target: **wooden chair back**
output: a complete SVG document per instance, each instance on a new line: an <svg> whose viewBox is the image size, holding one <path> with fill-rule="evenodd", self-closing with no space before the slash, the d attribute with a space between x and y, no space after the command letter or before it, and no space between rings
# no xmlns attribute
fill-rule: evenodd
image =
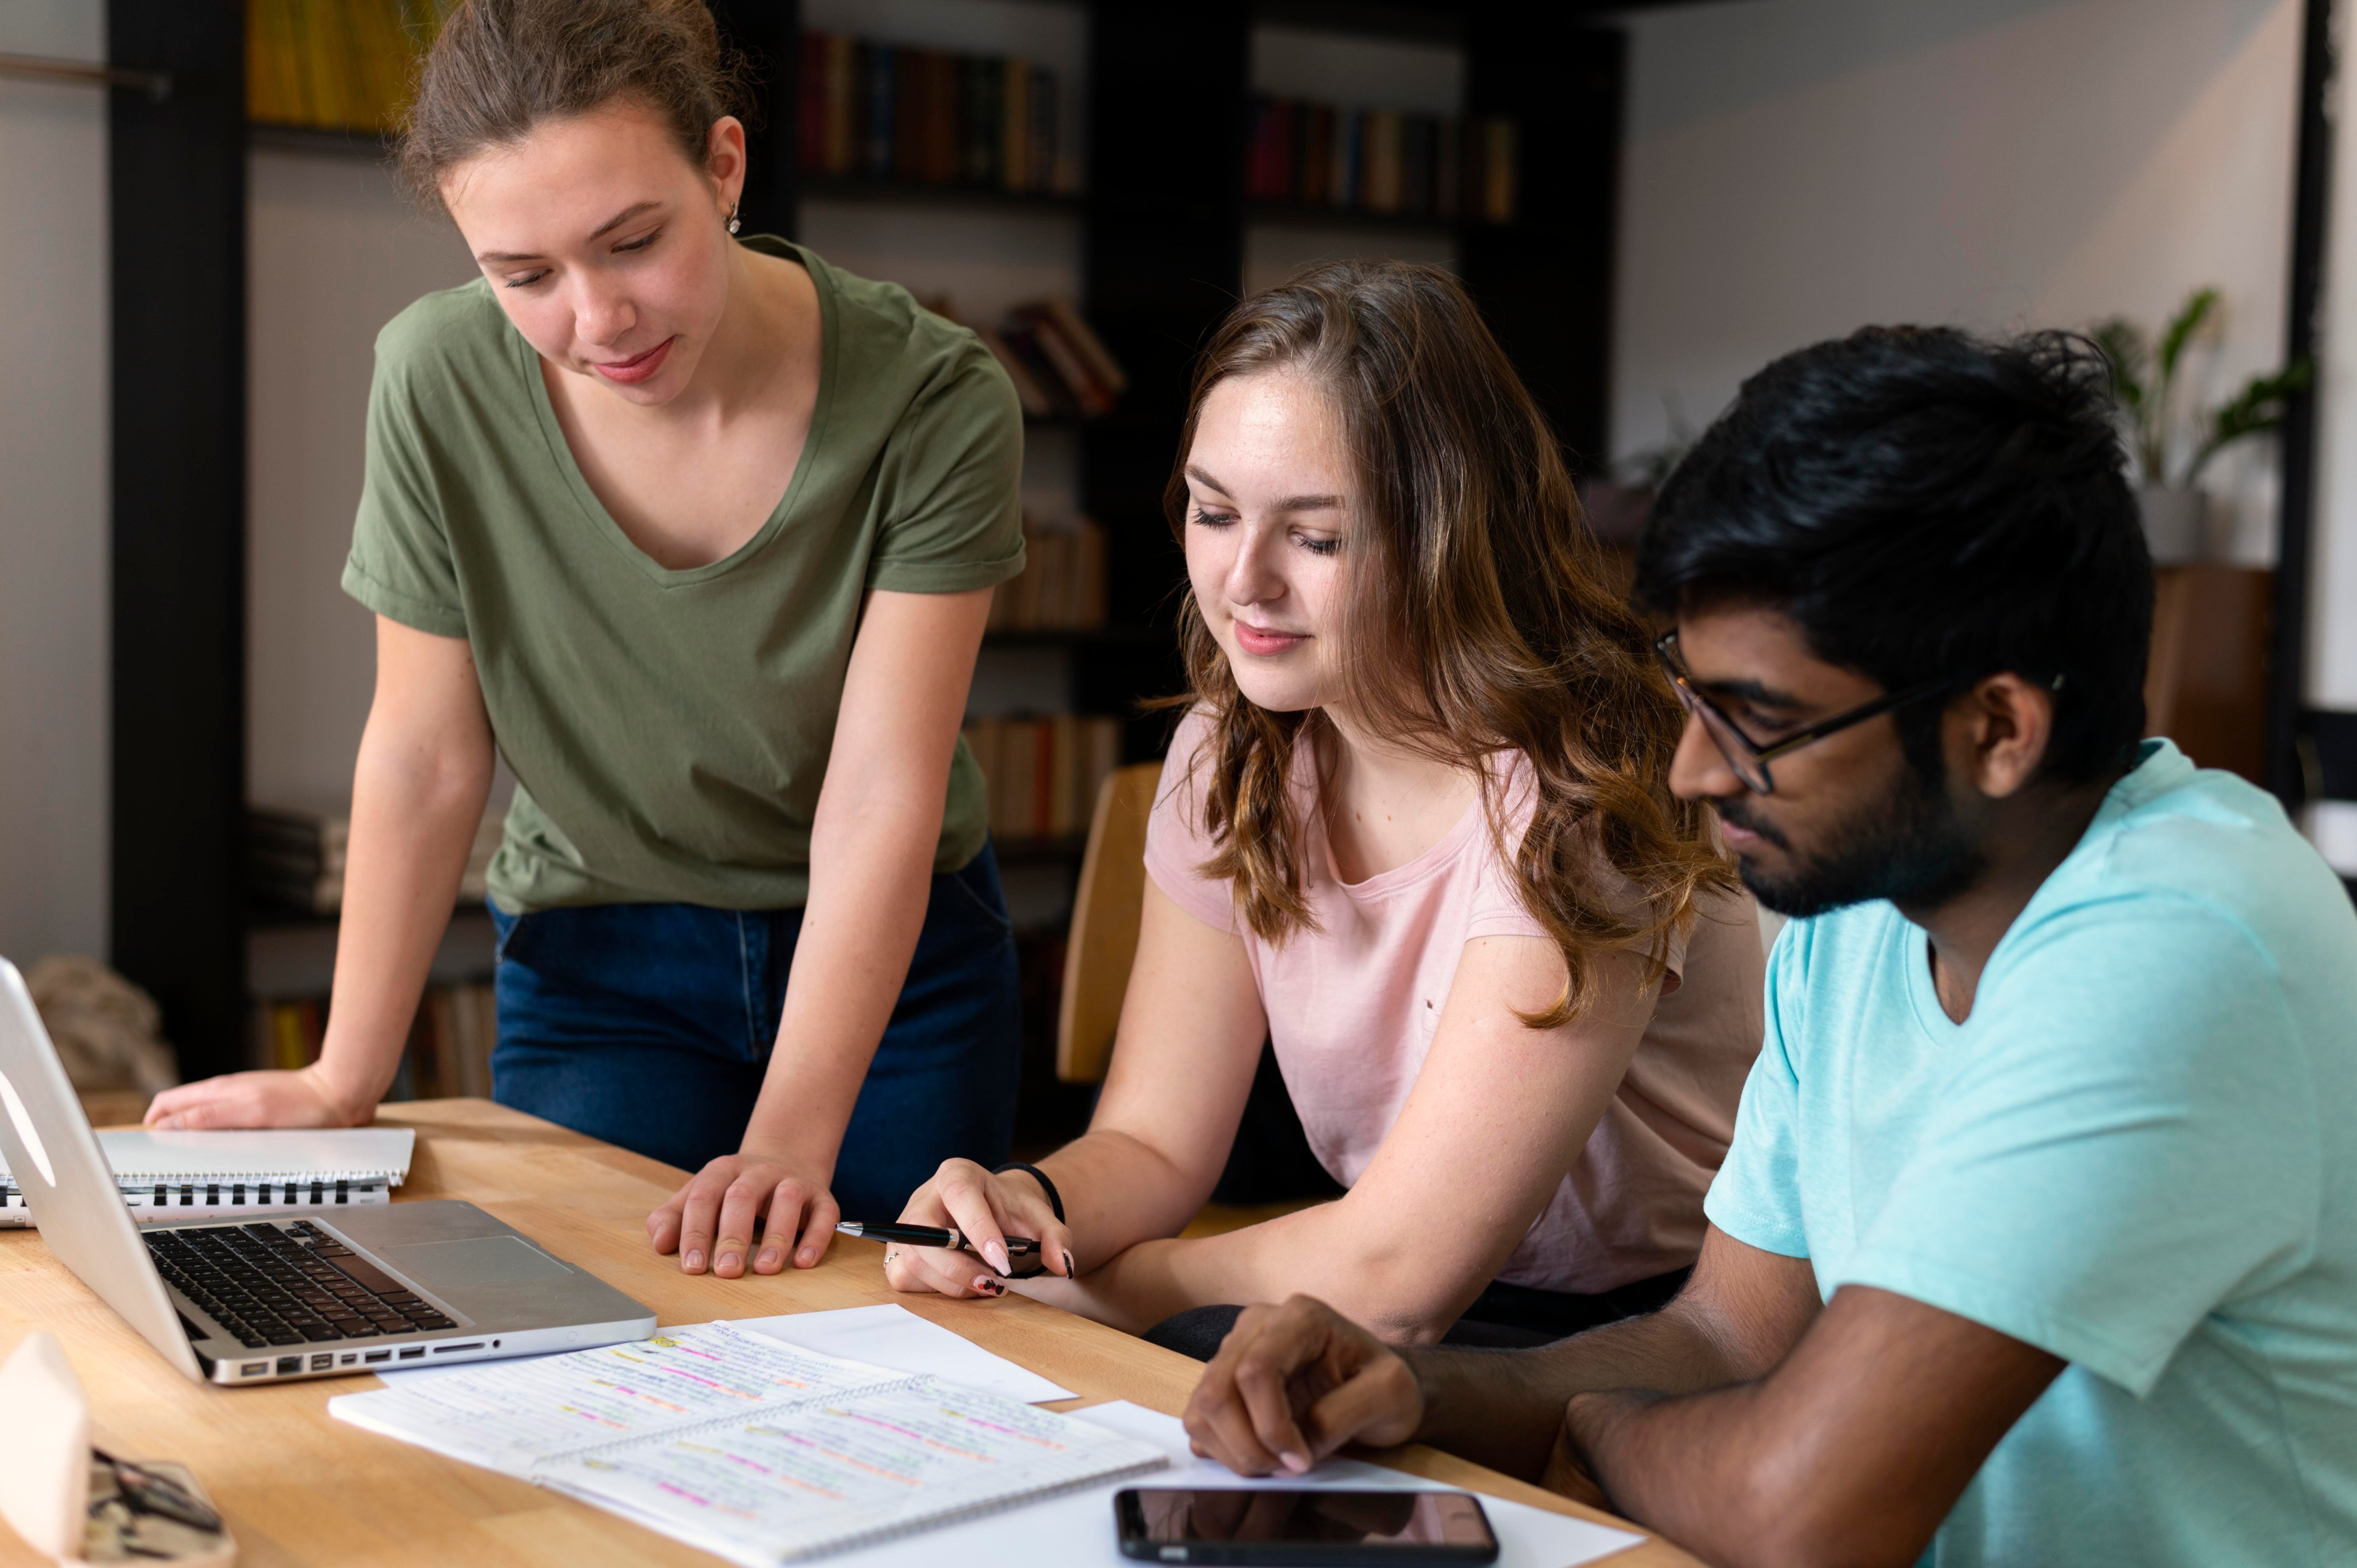
<svg viewBox="0 0 2357 1568"><path fill-rule="evenodd" d="M1077 1083L1101 1082L1105 1075L1139 935L1145 881L1143 859L1146 827L1162 768L1157 761L1120 768L1105 777L1097 798L1079 878L1064 967L1057 1030L1057 1074L1060 1080Z"/></svg>

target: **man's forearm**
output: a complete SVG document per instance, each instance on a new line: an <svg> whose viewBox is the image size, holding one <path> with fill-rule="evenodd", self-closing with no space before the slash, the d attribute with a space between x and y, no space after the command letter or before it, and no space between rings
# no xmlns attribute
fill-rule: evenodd
<svg viewBox="0 0 2357 1568"><path fill-rule="evenodd" d="M1402 1351L1425 1394L1426 1416L1416 1439L1524 1479L1536 1480L1544 1470L1573 1396L1596 1390L1638 1388L1676 1391L1717 1386L1737 1376L1712 1342L1675 1303L1662 1312L1606 1326L1541 1348L1513 1351L1422 1348Z"/></svg>
<svg viewBox="0 0 2357 1568"><path fill-rule="evenodd" d="M1743 1384L1680 1398L1623 1391L1585 1392L1569 1401L1561 1429L1572 1458L1592 1477L1617 1510L1653 1528L1715 1563L1744 1563L1751 1547L1763 1544L1751 1507L1759 1436L1756 1416L1760 1385Z"/></svg>

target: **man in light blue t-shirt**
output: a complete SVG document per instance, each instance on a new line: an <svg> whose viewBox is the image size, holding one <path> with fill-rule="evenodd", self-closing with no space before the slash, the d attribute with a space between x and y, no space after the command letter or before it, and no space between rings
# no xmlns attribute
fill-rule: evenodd
<svg viewBox="0 0 2357 1568"><path fill-rule="evenodd" d="M2050 334L1995 346L1947 330L1872 329L1786 357L1752 379L1664 487L1641 552L1639 590L1676 621L1658 650L1690 716L1671 785L1715 803L1745 880L1764 904L1792 916L1770 965L1766 1038L1706 1209L1712 1225L1692 1283L1668 1308L1527 1353L1393 1350L1306 1297L1244 1315L1188 1412L1197 1446L1247 1472L1300 1466L1345 1442L1423 1439L1612 1506L1719 1563L2357 1563L2357 912L2270 795L2141 735L2153 580L2114 430L2104 362L2083 342Z"/></svg>

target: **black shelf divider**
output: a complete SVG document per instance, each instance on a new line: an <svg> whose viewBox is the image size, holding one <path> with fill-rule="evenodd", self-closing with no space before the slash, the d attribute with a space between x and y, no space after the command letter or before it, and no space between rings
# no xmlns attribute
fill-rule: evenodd
<svg viewBox="0 0 2357 1568"><path fill-rule="evenodd" d="M710 0L724 43L741 57L748 69L749 91L755 101L745 116L748 132L748 177L739 202L744 233L773 233L790 239L797 235L798 161L796 145L798 117L794 111L801 31L801 0Z"/></svg>
<svg viewBox="0 0 2357 1568"><path fill-rule="evenodd" d="M1469 224L1459 232L1459 275L1565 446L1577 473L1600 471L1609 447L1609 381L1620 145L1626 70L1626 34L1619 29L1583 25L1572 7L1480 7L1469 11L1466 22L1468 115L1505 115L1518 124L1519 188L1516 220L1508 225Z"/></svg>
<svg viewBox="0 0 2357 1568"><path fill-rule="evenodd" d="M117 89L109 94L108 181L112 356L110 952L113 965L156 997L185 1077L243 1066L244 899L241 867L245 774L246 149L242 7L218 0L108 0L109 59L113 66L169 73L168 97Z"/></svg>

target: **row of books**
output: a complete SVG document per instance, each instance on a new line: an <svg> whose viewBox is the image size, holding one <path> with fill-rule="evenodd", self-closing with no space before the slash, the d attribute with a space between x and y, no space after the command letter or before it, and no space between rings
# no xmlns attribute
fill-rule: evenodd
<svg viewBox="0 0 2357 1568"><path fill-rule="evenodd" d="M988 783L990 832L1000 842L1017 842L1073 836L1088 831L1101 781L1120 763L1122 727L1119 719L1063 714L1039 718L987 718L969 723L963 733Z"/></svg>
<svg viewBox="0 0 2357 1568"><path fill-rule="evenodd" d="M987 625L994 631L1096 628L1106 624L1105 536L1103 526L1083 516L1038 521L1027 513L1024 521L1026 564L1022 574L999 587L994 598Z"/></svg>
<svg viewBox="0 0 2357 1568"><path fill-rule="evenodd" d="M995 327L963 321L946 295L921 301L931 311L974 330L1010 376L1027 418L1075 420L1111 413L1129 385L1126 372L1070 300L1059 297L1016 306Z"/></svg>
<svg viewBox="0 0 2357 1568"><path fill-rule="evenodd" d="M1022 59L960 54L943 49L869 42L843 35L805 32L799 49L798 161L804 173L1025 192L1071 194L1079 190L1078 156L1057 73Z"/></svg>
<svg viewBox="0 0 2357 1568"><path fill-rule="evenodd" d="M349 813L257 807L248 810L246 859L248 892L257 900L270 906L317 915L332 915L340 911L350 834ZM479 902L486 897L488 870L502 837L502 814L493 811L479 825L461 879L459 897L462 902Z"/></svg>
<svg viewBox="0 0 2357 1568"><path fill-rule="evenodd" d="M471 1096L488 1098L491 1092L490 1056L498 1039L495 988L486 982L431 986L422 998L399 1070L386 1098L393 1101ZM319 1058L328 1005L326 998L266 999L256 1007L254 1059L259 1066L289 1070L298 1069Z"/></svg>
<svg viewBox="0 0 2357 1568"><path fill-rule="evenodd" d="M458 0L246 0L247 116L255 122L381 134L392 129L406 103L416 60Z"/></svg>
<svg viewBox="0 0 2357 1568"><path fill-rule="evenodd" d="M1465 120L1393 111L1351 109L1263 95L1251 105L1245 176L1246 198L1254 201L1499 224L1514 221L1519 200L1517 126L1503 116Z"/></svg>

